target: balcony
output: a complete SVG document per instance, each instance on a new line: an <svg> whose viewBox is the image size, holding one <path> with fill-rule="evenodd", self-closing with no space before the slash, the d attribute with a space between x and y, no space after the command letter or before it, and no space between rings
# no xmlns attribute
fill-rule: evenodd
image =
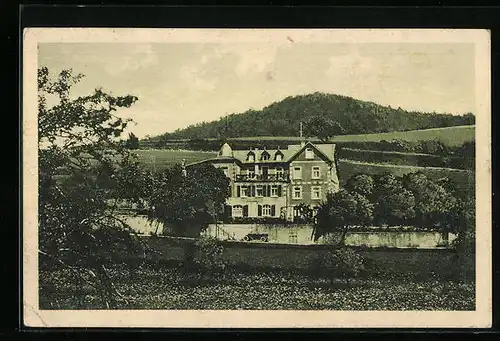
<svg viewBox="0 0 500 341"><path fill-rule="evenodd" d="M270 174L248 175L244 174L238 175L235 176L235 181L276 181L287 182L289 181L289 177L286 173L284 174Z"/></svg>

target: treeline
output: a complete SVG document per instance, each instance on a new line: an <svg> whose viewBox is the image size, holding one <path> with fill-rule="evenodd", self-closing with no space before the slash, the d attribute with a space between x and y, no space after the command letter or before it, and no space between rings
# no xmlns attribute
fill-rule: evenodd
<svg viewBox="0 0 500 341"><path fill-rule="evenodd" d="M416 172L399 177L389 173L382 174L375 176L360 173L351 177L341 191L329 196L325 202L320 205L315 216L317 221L315 235L316 239L331 232L344 231L353 226L410 226L447 232L460 233L466 231L473 231L475 224L475 201L474 189L472 185L468 186L459 185L446 179L435 181L428 178L421 172Z"/></svg>
<svg viewBox="0 0 500 341"><path fill-rule="evenodd" d="M239 114L231 114L216 121L199 123L163 135L168 139L225 138L247 136L299 136L299 122L304 122L313 117L323 117L338 123L343 129L343 134L362 134L413 130L475 124L475 117L471 112L461 116L442 113L427 113L405 110L401 108L394 108L339 95L316 92L308 95L290 96L279 102L275 102L261 110L248 110Z"/></svg>
<svg viewBox="0 0 500 341"><path fill-rule="evenodd" d="M454 154L466 157L475 157L475 141L467 141L458 146L453 146L447 145L438 140L426 140L410 141L399 139L392 140L370 141L371 142L359 141L345 141L334 142L337 147L341 148L382 151L394 152L417 153L439 155L452 155ZM163 138L159 138L142 142L141 148L156 148L160 149L169 148L179 148L191 150L206 151L218 151L225 142L228 142L234 150L245 150L250 148L261 147L265 146L270 149L279 147L283 149L290 145L300 143L296 140L278 139L274 140L264 139L241 140L236 138L232 139L210 139L196 138L184 140L179 140Z"/></svg>

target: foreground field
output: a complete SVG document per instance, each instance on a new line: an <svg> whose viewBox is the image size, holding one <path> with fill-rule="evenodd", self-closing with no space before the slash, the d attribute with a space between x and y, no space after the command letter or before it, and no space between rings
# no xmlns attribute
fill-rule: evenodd
<svg viewBox="0 0 500 341"><path fill-rule="evenodd" d="M347 284L342 281L331 284L319 279L312 279L303 275L295 274L259 273L261 274L226 273L214 279L187 279L176 269L153 269L144 267L130 274L126 271L114 271L114 277L117 289L123 297L119 302L117 309L231 309L311 310L475 310L474 283L448 282L436 279L421 281L409 279L360 279ZM99 297L91 286L76 282L75 277L68 273L42 273L40 277L40 309L104 309ZM71 282L62 280L71 277Z"/></svg>

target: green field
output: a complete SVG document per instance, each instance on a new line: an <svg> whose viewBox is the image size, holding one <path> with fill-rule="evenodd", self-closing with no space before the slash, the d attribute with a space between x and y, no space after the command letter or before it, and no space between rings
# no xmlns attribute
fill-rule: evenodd
<svg viewBox="0 0 500 341"><path fill-rule="evenodd" d="M380 164L368 163L346 160L339 160L338 164L340 181L344 184L349 178L355 174L360 173L375 175L387 172L394 174L396 176L402 176L406 174L421 171L429 178L436 180L448 177L452 181L463 184L475 184L475 172L471 171L455 169L432 167L421 167L401 165Z"/></svg>
<svg viewBox="0 0 500 341"><path fill-rule="evenodd" d="M468 141L475 141L475 125L470 126L459 126L421 130L403 131L370 134L350 135L343 135L334 137L329 141L334 142L378 142L384 140L388 141L391 140L398 139L410 141L429 140L438 140L449 146L459 146ZM254 137L248 137L234 138L231 140L252 141L252 140L273 141L283 140L290 141L299 141L301 137L267 136L258 136Z"/></svg>
<svg viewBox="0 0 500 341"><path fill-rule="evenodd" d="M387 141L397 139L410 141L433 140L438 140L449 146L459 146L466 142L475 140L475 125L469 125L465 126L457 126L438 128L380 133L347 135L341 135L333 137L329 142L378 142L383 140ZM227 138L231 141L283 141L298 142L302 139L298 136L251 136L247 137L237 137ZM169 141L181 144L188 142L190 139L177 139ZM217 138L206 138L207 141L217 141ZM311 138L312 141L319 141L315 138Z"/></svg>
<svg viewBox="0 0 500 341"><path fill-rule="evenodd" d="M186 164L188 164L204 160L216 156L216 152L193 151L187 150L170 150L172 149L158 150L153 149L149 150L137 150L133 151L138 155L140 161L144 164L149 168L158 169L163 169L172 166L177 163L181 163L183 158L186 160Z"/></svg>
<svg viewBox="0 0 500 341"><path fill-rule="evenodd" d="M454 127L436 128L432 129L405 131L369 134L347 135L335 136L329 141L334 142L378 142L384 140L388 141L391 140L398 139L410 141L431 140L438 140L449 146L459 146L468 141L475 141L475 126L456 126ZM257 136L253 137L232 138L231 140L240 141L251 141L255 140L270 141L277 141L281 140L288 141L300 141L302 138L295 136Z"/></svg>
<svg viewBox="0 0 500 341"><path fill-rule="evenodd" d="M473 184L475 181L475 173L471 171L456 169L433 167L422 167L403 165L380 164L346 160L341 159L338 164L339 166L339 176L342 182L346 181L351 176L358 173L365 173L374 175L386 172L389 172L398 176L413 172L421 171L430 178L437 179L448 177L452 180L459 183L469 183ZM134 152L136 152L141 162L145 164L148 169L163 169L181 162L184 158L187 164L211 158L216 156L215 152L192 151L184 150L139 150Z"/></svg>
<svg viewBox="0 0 500 341"><path fill-rule="evenodd" d="M459 146L468 141L475 141L475 126L457 126L455 127L437 128L433 129L419 130L415 130L403 132L394 132L373 134L357 135L347 135L334 137L331 142L340 142L357 141L376 142L384 140L389 140L398 139L410 141L429 140L438 140L449 146Z"/></svg>

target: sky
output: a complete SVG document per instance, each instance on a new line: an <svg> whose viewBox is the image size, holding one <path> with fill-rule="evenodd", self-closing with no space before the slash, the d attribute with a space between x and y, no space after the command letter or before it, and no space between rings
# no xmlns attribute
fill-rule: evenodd
<svg viewBox="0 0 500 341"><path fill-rule="evenodd" d="M131 118L136 123L128 129L139 137L154 136L203 121L211 121L232 113L240 113L250 109L260 109L285 97L317 92L338 94L410 110L459 114L475 111L474 45L463 43L295 43L291 41L286 44L277 45L263 42L245 43L40 43L38 47L38 66L47 66L54 75L64 68L86 75L74 89L74 96L87 94L100 87L115 95L131 94L140 98L133 106L119 112L120 116Z"/></svg>

